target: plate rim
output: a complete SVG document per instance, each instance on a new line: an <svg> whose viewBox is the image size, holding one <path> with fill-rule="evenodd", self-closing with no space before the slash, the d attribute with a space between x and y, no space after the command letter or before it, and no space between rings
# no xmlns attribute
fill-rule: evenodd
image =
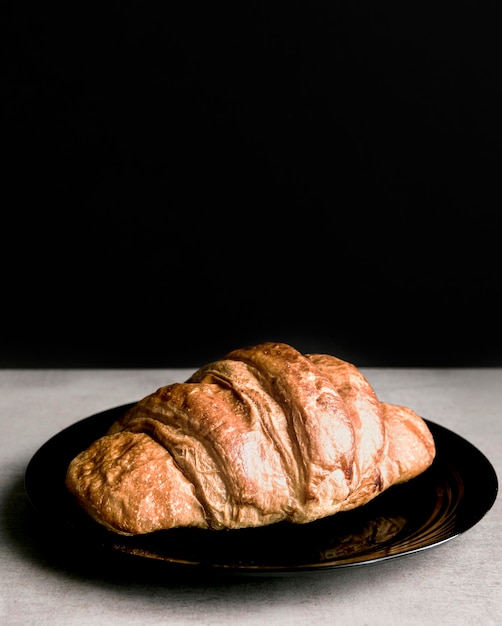
<svg viewBox="0 0 502 626"><path fill-rule="evenodd" d="M199 574L218 573L236 575L263 575L267 576L329 571L336 569L368 565L412 555L444 544L464 533L474 526L490 511L498 496L498 477L494 467L486 455L463 436L427 418L422 418L432 430L434 437L439 436L452 439L458 444L465 447L477 457L491 485L482 509L474 514L458 528L449 532L446 537L394 553L372 556L370 552L353 561L342 561L336 558L333 562L317 563L306 563L298 565L254 565L247 563L241 565L220 563L205 563L175 559L170 559L150 553L141 553L137 551L121 548L119 543L113 543L114 532L106 531L111 541L103 541L100 547L106 552L120 555L132 559L162 563L168 569L175 569L179 571L195 571ZM33 509L47 520L51 519L50 513L40 506L32 487L33 480L32 476L46 453L60 440L89 424L94 425L94 421L102 420L111 426L104 418L114 418L137 403L131 402L96 412L72 423L53 435L42 444L31 457L25 469L24 480L25 492ZM67 527L71 526L71 520L65 519ZM97 522L89 520L91 524L100 527ZM433 462L439 462L438 454ZM96 432L95 438L102 436ZM202 533L212 531L197 530ZM447 458L440 461L446 462Z"/></svg>

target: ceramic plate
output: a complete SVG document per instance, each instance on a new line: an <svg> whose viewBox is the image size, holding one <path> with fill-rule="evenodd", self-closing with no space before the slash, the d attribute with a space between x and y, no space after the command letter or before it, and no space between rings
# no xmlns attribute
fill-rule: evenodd
<svg viewBox="0 0 502 626"><path fill-rule="evenodd" d="M144 560L153 559L166 565L191 571L272 575L309 571L323 571L342 567L362 565L410 554L442 544L475 526L493 505L498 492L498 481L493 466L479 450L463 438L442 426L426 420L436 442L437 454L432 466L421 475L405 484L392 487L364 506L304 525L281 523L261 528L227 531L211 531L196 529L176 529L132 537L122 537L106 530L92 520L75 505L64 484L66 468L75 455L104 433L115 419L132 405L128 404L93 415L76 423L57 434L45 443L32 458L25 472L25 490L35 509L53 525L61 526L82 545L93 546L106 554L119 553Z"/></svg>

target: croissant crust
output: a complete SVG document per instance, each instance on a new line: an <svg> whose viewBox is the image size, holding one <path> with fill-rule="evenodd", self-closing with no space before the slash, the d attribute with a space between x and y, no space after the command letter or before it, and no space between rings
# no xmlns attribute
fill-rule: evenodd
<svg viewBox="0 0 502 626"><path fill-rule="evenodd" d="M148 395L121 416L105 434L70 461L65 484L81 506L98 522L116 533L132 535L183 526L211 529L233 529L261 526L287 520L293 523L305 523L363 505L391 486L412 479L429 467L435 456L435 443L425 421L410 408L381 402L368 381L354 365L327 354L302 354L288 344L267 342L251 347L234 350L221 359L199 368L186 382L167 385Z"/></svg>

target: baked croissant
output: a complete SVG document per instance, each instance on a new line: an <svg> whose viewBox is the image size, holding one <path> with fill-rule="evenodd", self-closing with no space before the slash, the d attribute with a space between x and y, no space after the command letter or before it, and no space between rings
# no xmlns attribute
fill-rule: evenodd
<svg viewBox="0 0 502 626"><path fill-rule="evenodd" d="M209 529L235 529L261 526L287 520L293 523L305 523L365 504L390 486L412 479L429 467L435 455L435 443L425 421L409 408L380 402L368 381L354 365L327 354L302 354L288 344L267 342L248 348L238 349L196 371L186 382L167 385L139 401L111 426L107 433L70 461L65 483L80 505L98 522L118 534L133 535L182 526Z"/></svg>

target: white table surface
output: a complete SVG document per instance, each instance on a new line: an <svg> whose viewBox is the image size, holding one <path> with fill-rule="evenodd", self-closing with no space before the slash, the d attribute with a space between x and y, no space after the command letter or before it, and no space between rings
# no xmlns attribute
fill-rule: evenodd
<svg viewBox="0 0 502 626"><path fill-rule="evenodd" d="M440 545L414 554L368 565L273 578L241 577L231 580L170 580L157 571L117 572L98 562L82 567L69 553L67 560L55 559L38 526L38 518L24 492L24 474L28 462L41 445L60 430L89 415L125 403L135 401L164 384L185 380L192 370L157 370L0 370L0 418L1 430L0 623L6 625L139 624L216 624L302 625L315 624L371 625L444 624L502 624L502 503L500 497L475 527ZM362 369L382 400L408 405L427 418L466 438L489 458L499 478L502 474L502 369L367 369Z"/></svg>

